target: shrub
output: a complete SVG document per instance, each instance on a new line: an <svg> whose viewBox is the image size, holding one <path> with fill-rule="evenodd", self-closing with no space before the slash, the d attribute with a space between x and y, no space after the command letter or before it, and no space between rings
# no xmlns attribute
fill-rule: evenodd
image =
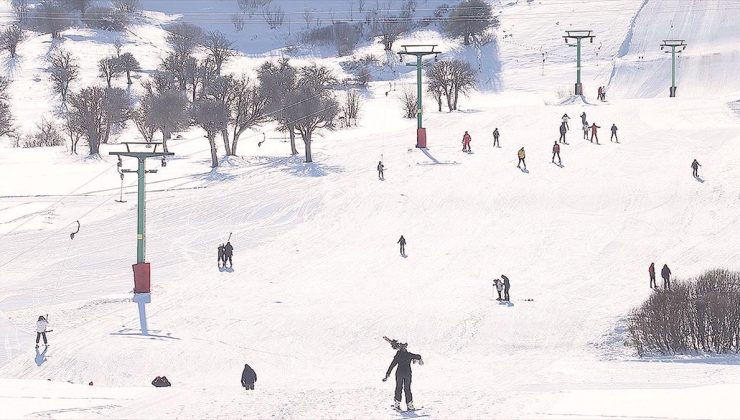
<svg viewBox="0 0 740 420"><path fill-rule="evenodd" d="M45 118L37 125L37 130L29 135L24 137L21 144L21 147L26 148L47 147L60 146L65 144L65 139L54 122L50 121Z"/></svg>

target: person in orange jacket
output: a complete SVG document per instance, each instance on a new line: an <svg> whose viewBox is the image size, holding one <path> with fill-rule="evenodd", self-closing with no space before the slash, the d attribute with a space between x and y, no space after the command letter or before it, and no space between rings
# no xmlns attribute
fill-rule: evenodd
<svg viewBox="0 0 740 420"><path fill-rule="evenodd" d="M597 126L595 122L590 126L591 130L591 137L590 141L593 143L594 137L596 140L596 144L600 144L598 138L597 132L599 128L602 128L599 126Z"/></svg>
<svg viewBox="0 0 740 420"><path fill-rule="evenodd" d="M471 151L470 147L471 137L467 131L466 130L462 140L463 148L463 152L471 152Z"/></svg>

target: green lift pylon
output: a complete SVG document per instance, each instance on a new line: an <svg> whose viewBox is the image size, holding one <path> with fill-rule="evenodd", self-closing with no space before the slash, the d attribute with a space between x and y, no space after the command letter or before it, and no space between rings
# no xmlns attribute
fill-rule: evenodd
<svg viewBox="0 0 740 420"><path fill-rule="evenodd" d="M593 43L594 35L592 35L592 30L568 30L563 37L567 45L577 47L577 75L575 87L575 95L583 95L583 89L581 79L581 44L583 39L589 39L591 43ZM576 41L576 45L569 42L571 39Z"/></svg>
<svg viewBox="0 0 740 420"><path fill-rule="evenodd" d="M110 155L117 156L119 160L118 164L119 169L122 165L121 156L137 158L138 164L137 170L127 170L121 169L121 173L137 173L138 184L137 205L137 263L133 265L134 275L134 302L138 303L141 331L143 335L148 335L148 330L145 307L145 303L151 303L150 288L150 266L145 260L146 241L145 198L145 177L147 173L156 173L158 170L146 170L146 158L160 158L162 166L166 166L166 156L174 156L174 153L156 150L163 143L124 142L127 151L109 152ZM132 150L132 146L137 149L141 149L141 151Z"/></svg>
<svg viewBox="0 0 740 420"><path fill-rule="evenodd" d="M681 52L685 50L687 45L684 40L664 40L660 46L662 51L666 53L671 53L672 57L672 79L671 86L669 92L669 97L676 97L676 54ZM666 48L670 48L670 51L665 50Z"/></svg>
<svg viewBox="0 0 740 420"><path fill-rule="evenodd" d="M437 44L409 44L407 45L402 45L403 51L398 52L401 61L403 61L403 55L416 56L416 63L406 63L407 66L415 66L417 70L417 137L416 148L426 148L426 130L423 126L422 92L422 79L423 57L429 55L434 55L435 61L441 52L434 50Z"/></svg>

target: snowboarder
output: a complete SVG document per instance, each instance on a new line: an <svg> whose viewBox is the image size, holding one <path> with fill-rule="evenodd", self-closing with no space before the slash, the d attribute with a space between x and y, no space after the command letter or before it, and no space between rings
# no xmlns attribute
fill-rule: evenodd
<svg viewBox="0 0 740 420"><path fill-rule="evenodd" d="M558 164L562 166L562 162L560 156L560 144L559 146L558 142L554 142L553 148L553 152L552 163L554 163L554 158L557 156L559 160Z"/></svg>
<svg viewBox="0 0 740 420"><path fill-rule="evenodd" d="M470 153L471 151L470 147L471 137L467 131L465 131L462 141L463 147L463 152L467 152Z"/></svg>
<svg viewBox="0 0 740 420"><path fill-rule="evenodd" d="M589 125L587 121L584 121L583 128L584 140L589 140Z"/></svg>
<svg viewBox="0 0 740 420"><path fill-rule="evenodd" d="M587 119L585 111L580 115L582 121L582 125L588 126L587 125Z"/></svg>
<svg viewBox="0 0 740 420"><path fill-rule="evenodd" d="M402 234L401 236L397 242L400 246L400 252L401 256L405 256L405 250L406 240Z"/></svg>
<svg viewBox="0 0 740 420"><path fill-rule="evenodd" d="M496 300L500 301L502 300L502 296L501 294L504 288L503 283L500 279L493 279L493 284L498 294L498 298Z"/></svg>
<svg viewBox="0 0 740 420"><path fill-rule="evenodd" d="M420 355L408 352L406 343L402 343L387 371L385 376L383 382L387 381L394 367L396 367L396 385L394 399L394 409L400 410L402 391L405 395L407 410L414 410L413 399L411 389L411 382L412 378L411 363L418 360L419 365L423 365L423 361Z"/></svg>
<svg viewBox="0 0 740 420"><path fill-rule="evenodd" d="M657 285L655 275L655 265L652 261L649 267L650 284L650 288L654 288L653 287L657 288Z"/></svg>
<svg viewBox="0 0 740 420"><path fill-rule="evenodd" d="M247 364L245 364L244 367L241 378L241 383L243 387L247 390L254 390L254 384L257 380L257 376L255 371Z"/></svg>
<svg viewBox="0 0 740 420"><path fill-rule="evenodd" d="M44 316L43 315L38 318L36 326L37 333L36 340L36 348L39 348L39 342L42 337L44 344L48 348L48 343L46 334L48 325L48 320L47 322L48 315Z"/></svg>
<svg viewBox="0 0 740 420"><path fill-rule="evenodd" d="M224 244L220 244L218 248L218 267L220 268L222 265L223 262L225 265L224 258Z"/></svg>
<svg viewBox="0 0 740 420"><path fill-rule="evenodd" d="M567 113L562 116L562 122L566 129L567 130L569 130L569 124L568 122L570 118L567 114Z"/></svg>
<svg viewBox="0 0 740 420"><path fill-rule="evenodd" d="M503 300L507 302L511 301L510 300L509 292L510 288L510 282L509 278L505 275L501 274L501 278L503 281L504 296Z"/></svg>
<svg viewBox="0 0 740 420"><path fill-rule="evenodd" d="M691 165L691 167L693 170L693 176L696 178L700 177L699 176L698 172L698 168L701 166L696 159L694 159Z"/></svg>
<svg viewBox="0 0 740 420"><path fill-rule="evenodd" d="M597 132L599 128L601 128L602 127L596 125L596 123L592 123L591 127L590 125L591 131L591 137L590 141L593 143L594 137L596 140L596 144L600 144L598 138Z"/></svg>
<svg viewBox="0 0 740 420"><path fill-rule="evenodd" d="M526 157L524 147L522 147L517 153L519 161L518 162L517 168L519 168L521 169L520 165L523 164L524 164L524 170L526 170L526 166L525 157Z"/></svg>
<svg viewBox="0 0 740 420"><path fill-rule="evenodd" d="M233 267L232 261L233 251L233 247L230 242L231 241L227 241L226 245L224 247L224 251L223 266L225 267L227 260L229 264L229 268Z"/></svg>
<svg viewBox="0 0 740 420"><path fill-rule="evenodd" d="M562 123L561 124L559 129L560 133L560 137L558 141L564 143L566 143L566 131L567 133L566 123L564 122Z"/></svg>
<svg viewBox="0 0 740 420"><path fill-rule="evenodd" d="M382 162L383 161L379 161L377 167L379 180L384 180L384 166Z"/></svg>
<svg viewBox="0 0 740 420"><path fill-rule="evenodd" d="M499 140L499 133L498 128L495 128L493 132L494 143L493 144L494 147L500 147Z"/></svg>
<svg viewBox="0 0 740 420"><path fill-rule="evenodd" d="M663 279L663 283L664 289L670 289L670 281L671 271L667 265L668 264L664 264L661 271L661 275Z"/></svg>
<svg viewBox="0 0 740 420"><path fill-rule="evenodd" d="M614 124L611 127L611 134L610 141L612 141L612 139L616 139L616 142L619 143L617 132L618 128L617 128L616 124L612 123Z"/></svg>

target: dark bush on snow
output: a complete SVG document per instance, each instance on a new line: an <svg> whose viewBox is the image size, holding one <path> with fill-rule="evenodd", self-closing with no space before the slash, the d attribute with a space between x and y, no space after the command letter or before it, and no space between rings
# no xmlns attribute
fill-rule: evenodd
<svg viewBox="0 0 740 420"><path fill-rule="evenodd" d="M639 355L654 353L667 354L677 354L702 352L709 353L738 353L740 349L740 273L719 269L706 272L694 280L675 282L671 290L663 291L656 291L640 307L633 310L630 316L628 327L632 345Z"/></svg>
<svg viewBox="0 0 740 420"><path fill-rule="evenodd" d="M88 8L82 20L87 27L96 29L119 32L124 30L128 23L128 16L124 13L113 9L109 7L101 7L96 6Z"/></svg>

